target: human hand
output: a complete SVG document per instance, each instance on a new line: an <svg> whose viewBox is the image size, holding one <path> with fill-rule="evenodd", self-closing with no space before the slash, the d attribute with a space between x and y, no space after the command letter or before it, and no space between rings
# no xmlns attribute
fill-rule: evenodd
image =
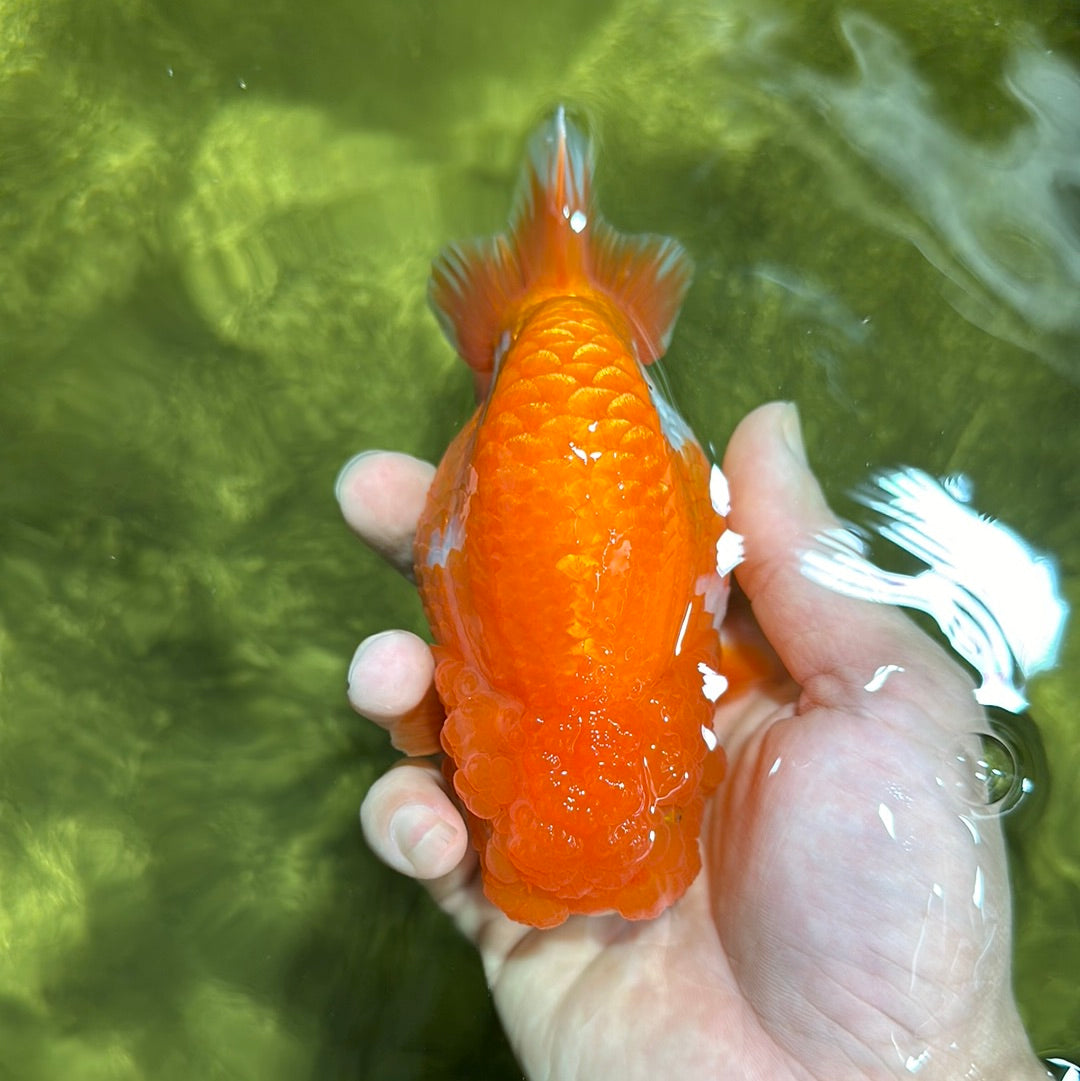
<svg viewBox="0 0 1080 1081"><path fill-rule="evenodd" d="M1011 996L1010 900L1000 821L979 808L978 781L962 767L978 753L973 733L987 730L965 673L898 611L832 594L802 576L798 554L835 522L805 462L794 408L772 404L750 414L733 435L724 463L732 494L731 527L746 537L746 562L735 572L760 629L775 650L786 674L719 703L714 726L729 758L729 774L709 804L702 836L704 869L682 900L653 921L629 922L615 915L576 918L545 932L514 923L486 901L463 819L434 763L409 759L376 782L363 802L362 821L370 846L391 866L421 881L479 950L500 1016L529 1077L553 1079L786 1079L929 1078L1015 1081L1047 1077L1030 1051ZM352 462L338 483L342 510L352 529L405 573L411 573L413 532L434 470L402 454L377 454ZM391 730L439 708L431 687L434 664L425 642L401 630L368 638L350 668L349 697L355 709ZM875 692L866 688L885 665L895 666Z"/></svg>

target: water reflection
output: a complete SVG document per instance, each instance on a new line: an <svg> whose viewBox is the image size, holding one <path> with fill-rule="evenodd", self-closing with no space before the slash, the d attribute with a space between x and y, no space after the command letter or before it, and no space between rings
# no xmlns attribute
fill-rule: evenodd
<svg viewBox="0 0 1080 1081"><path fill-rule="evenodd" d="M911 237L927 259L957 287L953 301L964 316L982 327L1001 333L995 302L1005 302L1034 329L1057 334L1080 333L1080 231L1077 208L1080 197L1080 74L1052 51L1014 45L1005 80L1006 88L1030 116L997 146L968 139L939 120L932 91L917 73L898 37L864 14L847 13L839 23L858 65L858 77L849 81L803 71L798 80L849 144L892 182L931 229ZM1080 361L1074 355L1057 358L1073 380L1080 379Z"/></svg>
<svg viewBox="0 0 1080 1081"><path fill-rule="evenodd" d="M802 554L803 572L819 584L857 598L918 609L933 618L958 654L973 666L983 680L974 695L981 704L1019 713L1027 707L1023 680L1055 666L1069 609L1060 591L1056 566L1048 556L1035 550L1014 531L974 510L960 496L971 496L971 482L951 479L947 488L919 470L911 468L879 474L854 497L876 514L875 532L924 562L926 569L912 576L882 570L867 558L865 543L854 530L838 530L819 537L819 547Z"/></svg>

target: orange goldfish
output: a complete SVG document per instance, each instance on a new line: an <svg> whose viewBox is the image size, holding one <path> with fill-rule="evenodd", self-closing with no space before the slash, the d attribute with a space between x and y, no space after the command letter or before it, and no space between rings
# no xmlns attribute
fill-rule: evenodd
<svg viewBox="0 0 1080 1081"><path fill-rule="evenodd" d="M440 734L445 771L465 807L487 897L515 921L550 928L574 913L617 912L629 919L653 918L682 895L701 868L698 844L706 793L723 777L724 759L711 728L720 659L718 629L727 602L727 579L717 565L717 542L726 524L710 496L710 465L688 427L651 381L646 368L664 352L693 270L685 250L670 238L622 235L601 220L592 200L594 158L588 140L560 107L531 140L507 234L446 248L434 263L428 296L447 335L474 373L484 399L439 465L417 533L414 568L435 640L436 686L447 715Z"/></svg>

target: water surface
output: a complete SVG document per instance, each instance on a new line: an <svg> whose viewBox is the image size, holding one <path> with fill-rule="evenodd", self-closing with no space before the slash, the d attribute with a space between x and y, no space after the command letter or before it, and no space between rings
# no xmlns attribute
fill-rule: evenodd
<svg viewBox="0 0 1080 1081"><path fill-rule="evenodd" d="M634 2L269 3L2 0L0 16L0 1077L21 1079L438 1079L519 1076L499 1034L475 958L417 888L380 867L362 846L355 815L365 787L393 758L383 736L352 717L344 701L344 669L356 640L387 625L422 626L413 592L346 536L331 495L337 466L355 450L377 444L436 458L470 408L470 383L423 304L428 261L446 240L502 227L525 133L557 99L585 112L600 139L599 199L616 226L678 235L699 267L666 367L677 398L701 437L719 449L742 414L775 396L799 401L812 460L837 498L874 467L899 463L972 477L979 504L1058 557L1072 603L1080 599L1080 27L1074 7L1056 3ZM1077 636L1069 637L1062 667L1032 687L1032 715L1054 772L1041 809L1013 824L1018 993L1035 1047L1080 1056L1080 840Z"/></svg>

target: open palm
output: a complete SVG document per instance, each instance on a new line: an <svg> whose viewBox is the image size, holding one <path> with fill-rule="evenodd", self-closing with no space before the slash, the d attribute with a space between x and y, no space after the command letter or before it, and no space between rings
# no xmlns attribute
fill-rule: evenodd
<svg viewBox="0 0 1080 1081"><path fill-rule="evenodd" d="M362 813L366 836L385 862L421 880L479 949L501 1017L529 1077L585 1081L649 1079L842 1079L871 1078L1019 1079L1045 1077L1026 1044L1010 989L1010 908L1004 849L998 820L981 812L975 733L987 730L965 675L899 612L831 594L801 576L798 556L817 533L836 525L804 460L793 407L772 404L748 416L733 436L724 464L732 489L731 527L745 535L747 560L736 573L758 626L778 656L777 676L721 703L714 726L729 756L729 773L707 810L702 839L704 870L682 900L653 921L629 922L617 916L573 917L556 929L539 931L511 922L485 900L462 819L435 767L415 760L390 771L367 794ZM346 519L363 539L407 572L416 520L433 473L430 466L402 455L382 454L359 458L343 471L338 490ZM392 730L432 706L432 657L423 641L405 632L387 632L364 643L350 671L350 698L356 709Z"/></svg>

